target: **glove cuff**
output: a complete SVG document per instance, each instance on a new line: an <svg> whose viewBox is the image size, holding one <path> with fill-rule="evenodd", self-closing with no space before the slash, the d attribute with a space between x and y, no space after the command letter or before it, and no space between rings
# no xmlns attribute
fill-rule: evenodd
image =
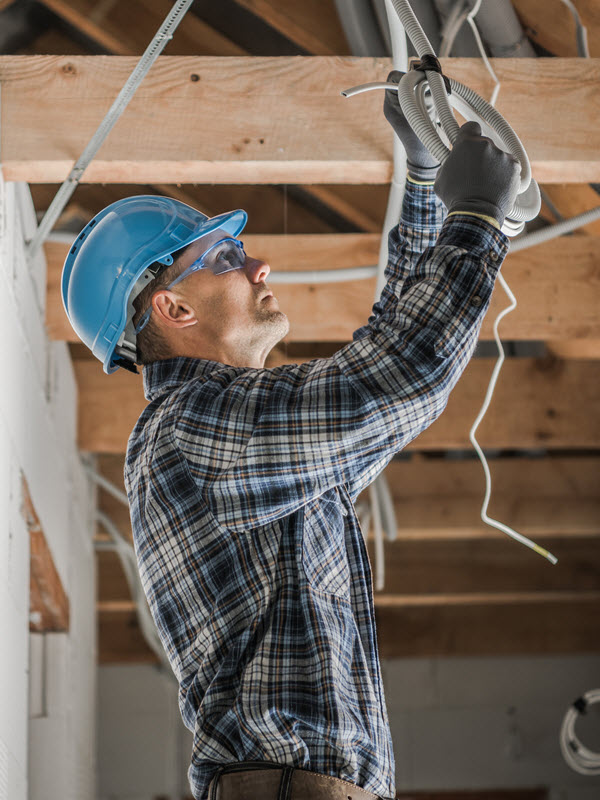
<svg viewBox="0 0 600 800"><path fill-rule="evenodd" d="M428 167L414 164L409 160L407 160L407 171L409 176L420 182L434 182L441 165L429 166Z"/></svg>
<svg viewBox="0 0 600 800"><path fill-rule="evenodd" d="M457 200L448 210L449 213L465 212L492 217L502 226L505 218L505 215L499 207L487 201L479 200Z"/></svg>

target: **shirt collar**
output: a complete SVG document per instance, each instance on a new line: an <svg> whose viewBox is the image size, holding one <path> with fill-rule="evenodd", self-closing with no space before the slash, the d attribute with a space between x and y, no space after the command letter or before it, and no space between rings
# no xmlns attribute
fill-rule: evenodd
<svg viewBox="0 0 600 800"><path fill-rule="evenodd" d="M219 368L227 368L227 365L218 362L197 358L180 356L153 362L143 367L143 381L144 393L146 400L151 401L164 394L177 388L185 382L209 374Z"/></svg>

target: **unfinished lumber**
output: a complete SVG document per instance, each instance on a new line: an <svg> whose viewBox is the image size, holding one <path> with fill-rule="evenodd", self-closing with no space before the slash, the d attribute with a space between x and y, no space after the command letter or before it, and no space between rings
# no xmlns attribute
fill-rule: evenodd
<svg viewBox="0 0 600 800"><path fill-rule="evenodd" d="M593 361L515 358L505 363L490 409L478 432L478 438L483 448L528 449L532 448L593 450L600 448L600 363ZM101 364L94 359L73 362L79 390L78 440L81 450L105 453L124 453L129 435L146 403L143 393L142 377L120 370L109 376L103 372ZM495 360L482 358L472 360L451 395L447 407L441 416L408 447L421 450L470 449L468 432L480 408Z"/></svg>
<svg viewBox="0 0 600 800"><path fill-rule="evenodd" d="M339 92L353 85L387 78L391 59L325 57L233 58L161 56L82 178L86 182L187 183L388 183L392 172L392 133L383 116L381 92L369 92L347 100ZM113 56L1 56L0 61L3 172L6 179L34 182L60 182L65 178L134 67L136 58ZM530 59L524 71L522 59L494 59L494 67L503 85L497 106L520 136L529 154L536 180L547 182L600 182L600 139L597 135L597 120L600 115L600 59ZM443 61L443 71L485 96L491 91L491 79L479 59L451 59Z"/></svg>
<svg viewBox="0 0 600 800"><path fill-rule="evenodd" d="M532 599L519 603L475 604L443 604L398 607L384 606L376 608L379 651L382 658L450 656L523 655L600 652L600 616L598 612L598 599L594 593L588 598L575 599L558 595L552 600L537 602ZM547 569L556 569L548 564Z"/></svg>
<svg viewBox="0 0 600 800"><path fill-rule="evenodd" d="M377 234L299 234L295 235L241 235L248 254L267 259L272 269L268 282L273 288L281 308L289 316L291 328L288 341L350 341L354 330L364 325L370 314L375 288L375 279L323 284L305 283L290 285L278 284L277 275L291 270L308 271L372 265L377 263L380 238ZM502 270L518 301L517 309L505 318L499 330L503 338L517 340L600 339L600 241L599 237L579 236L557 239L508 256ZM65 314L60 294L61 270L68 251L68 244L50 242L45 245L48 264L46 323L50 338L74 342L78 340ZM497 285L481 333L481 339L493 339L492 327L495 316L509 303L501 287Z"/></svg>
<svg viewBox="0 0 600 800"><path fill-rule="evenodd" d="M172 8L171 0L129 0L125 2L112 1L99 3L94 0L41 0L44 5L102 47L114 54L124 56L142 54ZM246 51L192 13L187 13L178 26L172 41L167 44L165 50L171 55L197 55L236 56L243 55Z"/></svg>
<svg viewBox="0 0 600 800"><path fill-rule="evenodd" d="M567 654L600 652L600 618L596 593L587 598L575 599L558 594L539 602L532 599L517 603L505 602L477 604L448 604L393 606L376 604L377 633L380 656L384 658L451 656L481 656ZM100 663L155 663L157 658L144 641L133 607L126 602L99 613L98 659Z"/></svg>
<svg viewBox="0 0 600 800"><path fill-rule="evenodd" d="M600 492L598 485L600 458L596 456L567 457L556 454L550 457L536 458L490 458L489 463L493 484L489 514L531 538L545 540L566 539L596 539L600 537ZM398 541L507 540L504 534L484 524L480 519L484 488L484 478L481 465L475 457L459 459L433 458L414 453L410 459L395 459L387 466L384 472L395 504ZM132 540L129 508L100 488L98 505L111 519L127 539ZM101 473L123 491L124 456L106 454L99 456L98 467ZM366 492L357 501L369 500ZM364 532L369 539L372 535L372 529ZM99 525L97 535L104 531Z"/></svg>
<svg viewBox="0 0 600 800"><path fill-rule="evenodd" d="M21 512L28 529L30 538L30 622L29 629L33 632L64 632L69 630L69 602L33 503L26 478L22 474L22 501Z"/></svg>
<svg viewBox="0 0 600 800"><path fill-rule="evenodd" d="M237 0L238 4L248 9L297 45L314 55L349 55L350 51L333 0L304 0L300 3L295 0Z"/></svg>

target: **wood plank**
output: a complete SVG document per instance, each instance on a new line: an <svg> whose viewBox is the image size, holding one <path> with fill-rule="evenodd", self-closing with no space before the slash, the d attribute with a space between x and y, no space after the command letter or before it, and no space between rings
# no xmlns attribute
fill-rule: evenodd
<svg viewBox="0 0 600 800"><path fill-rule="evenodd" d="M600 339L569 339L545 342L549 353L558 358L596 359L600 359Z"/></svg>
<svg viewBox="0 0 600 800"><path fill-rule="evenodd" d="M392 135L381 111L381 92L370 92L348 100L340 96L341 89L370 80L385 80L391 59L322 57L228 58L161 56L83 177L85 182L190 183L387 183L391 179ZM59 182L64 179L135 65L135 57L5 56L0 58L3 126L2 131L3 171L6 179L33 182ZM600 109L600 59L531 59L524 73L521 59L496 59L493 64L503 85L497 108L509 119L528 150L536 179L543 182L600 182L600 138L595 135ZM491 81L480 59L454 59L443 62L444 71L485 95ZM227 96L235 96L235 103L223 103ZM163 121L175 119L178 125L166 125Z"/></svg>
<svg viewBox="0 0 600 800"><path fill-rule="evenodd" d="M377 263L380 238L378 234L298 235L292 236L242 236L248 253L267 259L273 270L267 282L273 286L281 307L288 315L291 327L287 341L350 341L353 331L365 323L370 314L376 279L323 284L308 283L291 285L277 284L277 273L292 270L316 270L371 265ZM600 238L586 236L561 238L518 253L509 254L501 271L518 299L517 309L505 318L500 327L501 337L514 340L595 339L600 338ZM46 323L49 337L73 342L78 340L65 314L60 294L61 271L69 245L49 242L45 246L48 265ZM502 288L497 285L481 331L481 339L493 339L492 327L495 317L508 303Z"/></svg>
<svg viewBox="0 0 600 800"><path fill-rule="evenodd" d="M523 534L535 539L600 537L600 458L594 456L578 457L553 457L539 458L491 458L489 462L493 484L493 489L489 512L491 516L504 522ZM481 540L507 540L504 534L481 523L480 516L484 487L482 467L477 459L426 458L415 452L411 458L394 460L386 468L385 473L396 508L398 541ZM98 506L112 519L124 536L131 540L131 526L129 508L100 488ZM99 455L98 470L123 492L123 455ZM368 499L365 493L358 500Z"/></svg>
<svg viewBox="0 0 600 800"><path fill-rule="evenodd" d="M538 655L600 652L600 603L594 598L569 601L558 599L554 602L517 604L432 606L399 608L377 608L376 613L380 658L460 656Z"/></svg>
<svg viewBox="0 0 600 800"><path fill-rule="evenodd" d="M236 0L239 4L263 19L267 23L309 53L316 55L351 55L333 0L303 0L299 3L294 0Z"/></svg>
<svg viewBox="0 0 600 800"><path fill-rule="evenodd" d="M98 663L102 664L117 663L158 663L158 658L146 642L140 628L135 611L129 610L125 611L109 611L98 614Z"/></svg>
<svg viewBox="0 0 600 800"><path fill-rule="evenodd" d="M379 607L376 611L379 650L381 658L402 658L409 657L535 655L588 653L600 653L600 626L599 601L594 598L542 603L405 607ZM134 613L130 611L106 611L99 614L99 639L98 654L100 663L156 663L156 657L145 643Z"/></svg>
<svg viewBox="0 0 600 800"><path fill-rule="evenodd" d="M171 0L129 0L122 2L115 0L99 3L95 0L41 0L45 6L111 53L119 56L141 55L172 8ZM190 11L184 17L178 26L171 41L166 46L164 52L170 55L198 55L235 56L245 55L246 51L206 23Z"/></svg>
<svg viewBox="0 0 600 800"><path fill-rule="evenodd" d="M548 196L559 212L566 218L577 216L600 205L600 196L591 186L584 184L568 184L546 184L544 188ZM600 235L600 219L579 228L574 236L570 237L570 241L574 241L575 237L583 234Z"/></svg>
<svg viewBox="0 0 600 800"><path fill-rule="evenodd" d="M594 595L600 606L600 524L595 538L561 538L550 541L544 538L539 544L548 544L558 559L558 565L554 566L529 549L515 542L508 537L471 540L405 541L385 542L385 587L383 592L375 594L376 603L387 605L481 604L492 603L497 604L539 602L555 602L562 594L564 601L573 601L579 593L589 599ZM371 564L374 559L373 546L369 545Z"/></svg>
<svg viewBox="0 0 600 800"><path fill-rule="evenodd" d="M531 40L557 56L574 57L578 56L576 42L576 26L572 15L567 7L558 0L554 0L550 3L546 0L513 0L514 7L527 35ZM583 25L587 26L589 53L597 56L600 51L600 9L597 0L577 0L575 4Z"/></svg>
<svg viewBox="0 0 600 800"><path fill-rule="evenodd" d="M65 632L69 630L70 611L69 602L33 503L26 478L22 473L22 500L21 513L26 523L30 537L30 622L29 629L33 632Z"/></svg>
<svg viewBox="0 0 600 800"><path fill-rule="evenodd" d="M502 449L600 449L600 365L596 362L520 358L508 360L505 364L489 411L478 432L478 438L483 448ZM146 404L141 377L122 370L107 377L98 361L85 361L74 363L79 390L78 442L81 450L108 453L124 453L129 435ZM495 360L482 358L472 360L452 393L445 412L408 447L420 450L470 449L468 431L481 405Z"/></svg>

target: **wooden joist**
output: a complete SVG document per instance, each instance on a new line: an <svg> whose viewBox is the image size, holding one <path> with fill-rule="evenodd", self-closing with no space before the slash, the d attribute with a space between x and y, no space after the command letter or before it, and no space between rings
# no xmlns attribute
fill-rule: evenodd
<svg viewBox="0 0 600 800"><path fill-rule="evenodd" d="M346 55L350 53L333 0L280 0L237 0L237 3L255 14L290 40L310 53L316 55Z"/></svg>
<svg viewBox="0 0 600 800"><path fill-rule="evenodd" d="M110 53L123 56L142 54L172 8L171 0L129 0L122 2L116 0L100 3L93 0L42 0L44 5ZM243 49L192 13L187 13L179 24L172 40L165 48L166 53L172 55L195 55L238 56L246 53Z"/></svg>
<svg viewBox="0 0 600 800"><path fill-rule="evenodd" d="M600 448L600 424L598 413L600 406L600 363L591 361L518 358L506 361L497 386L493 402L478 432L478 439L483 448L529 449L534 448L591 450ZM141 377L122 370L108 376L103 372L101 364L95 360L74 361L79 390L78 442L81 450L108 453L124 453L129 435L146 404ZM495 360L482 358L472 360L451 395L447 407L441 416L408 447L420 450L470 449L468 432L480 408Z"/></svg>
<svg viewBox="0 0 600 800"><path fill-rule="evenodd" d="M375 279L324 284L277 284L277 274L292 270L316 270L373 265L377 263L380 238L378 234L323 234L319 235L271 236L242 235L247 252L268 261L272 269L268 282L273 288L282 310L288 314L291 327L288 341L350 341L353 331L365 323L370 314L375 288ZM500 331L503 338L517 340L600 339L600 238L589 236L576 236L554 240L519 253L509 254L501 270L518 300L517 309L502 322ZM60 293L61 273L69 245L49 242L45 245L48 264L47 327L50 338L71 341L79 341L64 312ZM481 332L481 339L493 339L492 324L497 313L509 303L501 287L497 286Z"/></svg>
<svg viewBox="0 0 600 800"><path fill-rule="evenodd" d="M532 600L517 603L430 605L376 608L377 627L380 656L386 658L448 656L534 655L600 652L600 620L598 597L594 594L588 599L582 598L576 599L556 596L554 600L543 602Z"/></svg>
<svg viewBox="0 0 600 800"><path fill-rule="evenodd" d="M600 625L599 602L596 596L586 599L568 599L558 596L554 600L545 602L465 604L395 607L376 607L377 629L379 650L381 658L452 656L488 656L566 654L600 652ZM125 606L120 610L99 612L99 663L155 663L157 659L143 639L134 611Z"/></svg>
<svg viewBox="0 0 600 800"><path fill-rule="evenodd" d="M69 628L69 600L64 589L32 500L26 478L22 474L22 503L21 512L29 531L30 541L30 632L66 632Z"/></svg>
<svg viewBox="0 0 600 800"><path fill-rule="evenodd" d="M493 484L493 489L489 513L527 536L547 540L574 538L596 538L600 536L600 492L598 485L600 458L595 456L554 456L541 458L492 458L489 463ZM481 523L479 514L483 498L484 482L482 467L476 458L452 459L425 456L415 452L410 459L393 461L384 469L396 508L398 541L505 540L505 535ZM101 489L98 503L126 538L132 538L129 508ZM122 455L100 455L98 467L102 475L124 491L123 479L124 459Z"/></svg>
<svg viewBox="0 0 600 800"><path fill-rule="evenodd" d="M512 0L518 16L529 38L556 56L577 57L576 27L573 16L565 4L557 0ZM577 0L575 5L582 21L588 32L588 44L591 54L595 55L600 52L600 9L596 0Z"/></svg>
<svg viewBox="0 0 600 800"><path fill-rule="evenodd" d="M235 58L161 56L83 177L85 182L171 183L175 182L236 183L387 183L391 177L392 133L383 116L381 92L370 92L348 100L340 96L340 90L371 80L384 80L392 64L389 59L323 57ZM0 62L3 173L6 179L34 182L61 182L84 148L136 63L133 57L2 56ZM496 59L493 64L503 85L497 106L514 127L528 151L537 181L580 182L600 181L600 138L595 134L600 113L600 59L530 59L524 71L522 59ZM482 62L470 59L454 59L443 62L444 72L486 96L492 84Z"/></svg>

